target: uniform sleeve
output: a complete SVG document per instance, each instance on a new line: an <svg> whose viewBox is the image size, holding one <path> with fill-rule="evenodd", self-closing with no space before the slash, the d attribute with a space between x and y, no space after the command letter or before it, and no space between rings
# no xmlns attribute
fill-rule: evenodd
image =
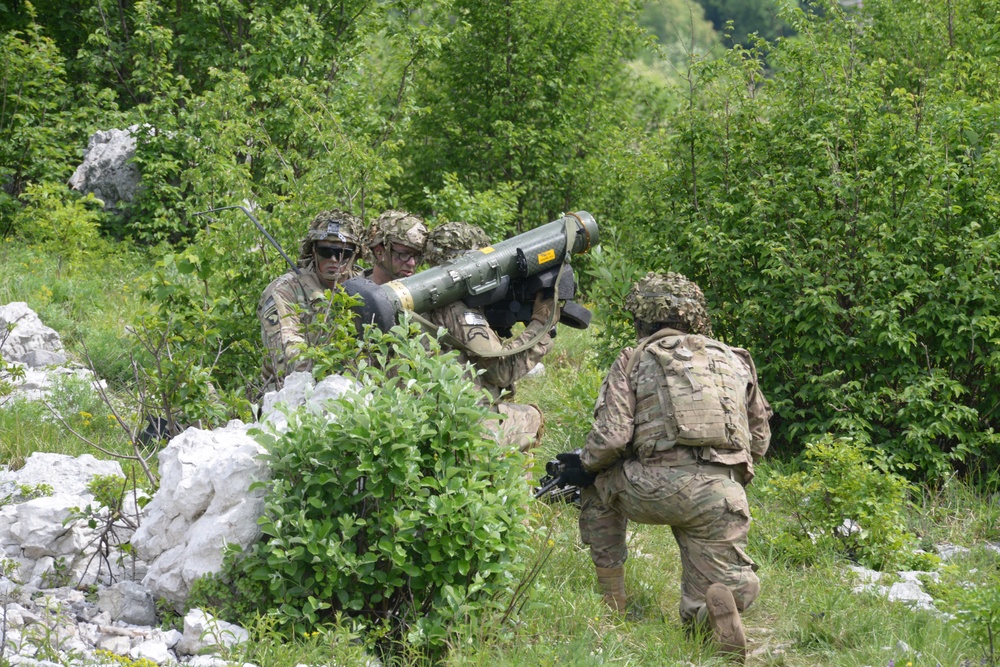
<svg viewBox="0 0 1000 667"><path fill-rule="evenodd" d="M594 414L594 423L588 435L581 457L585 469L592 472L598 472L611 466L622 456L626 448L632 442L636 402L634 390L625 374L625 370L632 353L632 348L626 348L615 361L604 381L600 390Z"/></svg>
<svg viewBox="0 0 1000 667"><path fill-rule="evenodd" d="M294 306L294 300L279 287L273 289L269 287L263 294L258 307L258 317L261 323L263 342L271 358L276 376L282 378L295 371L309 370L310 366L307 360L296 360L298 349L304 342L299 312Z"/></svg>
<svg viewBox="0 0 1000 667"><path fill-rule="evenodd" d="M467 307L459 302L432 312L431 321L444 327L474 355L493 354L501 351L515 349L538 333L544 325L533 320L518 337L503 342L491 327L481 310ZM481 357L473 359L477 368L483 371L482 380L486 383L500 387L507 387L526 375L550 349L553 342L547 331L534 346L518 353L501 357Z"/></svg>
<svg viewBox="0 0 1000 667"><path fill-rule="evenodd" d="M480 365L484 370L484 380L489 383L501 387L506 387L521 379L531 371L551 348L552 340L549 334L546 330L539 340L529 348L508 356L494 358L482 359ZM520 335L515 338L509 339L502 344L501 349L510 350L518 348L544 329L544 324L533 319Z"/></svg>
<svg viewBox="0 0 1000 667"><path fill-rule="evenodd" d="M732 348L734 353L745 363L750 372L751 379L747 389L747 402L748 422L751 439L751 455L755 461L763 456L769 448L771 433L768 420L773 412L770 405L759 387L756 369L749 352L741 348Z"/></svg>

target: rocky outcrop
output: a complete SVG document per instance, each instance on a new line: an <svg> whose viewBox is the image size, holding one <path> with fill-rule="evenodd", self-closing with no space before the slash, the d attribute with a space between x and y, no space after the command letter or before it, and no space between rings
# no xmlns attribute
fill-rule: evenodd
<svg viewBox="0 0 1000 667"><path fill-rule="evenodd" d="M100 650L165 665L181 663L199 667L223 667L228 663L214 655L196 655L246 640L247 632L194 609L185 616L183 633L156 629L156 599L166 599L180 612L194 580L204 574L218 571L226 545L252 546L261 536L256 522L263 512L263 489L249 492L252 482L268 480L269 472L258 456L264 450L248 435L249 425L236 421L216 430L189 429L173 439L159 454L160 488L141 511L134 497L129 498L123 512L140 524L135 533L120 525L110 539L100 540L102 526L92 527L79 510L90 506L95 517L105 516L86 487L95 475L123 476L120 464L85 455L78 458L35 452L20 471L0 470L0 559L7 559L14 567L0 578L0 603L7 611L7 647L4 654L14 665L40 665L40 641L50 641L55 632L66 660L57 664L94 664ZM322 413L326 401L356 387L350 380L334 376L316 385L308 374L296 374L287 381L285 389L266 398L265 426L279 431L285 428L285 410L300 407ZM92 586L97 596L87 597L79 589L84 585ZM133 547L131 553L114 547L127 542ZM75 654L92 662L73 662Z"/></svg>
<svg viewBox="0 0 1000 667"><path fill-rule="evenodd" d="M24 302L13 302L0 307L0 355L8 361L21 363L30 368L42 368L46 366L65 364L67 360L59 333L43 324L37 314ZM6 334L8 325L13 325L13 330Z"/></svg>
<svg viewBox="0 0 1000 667"><path fill-rule="evenodd" d="M37 314L23 302L14 302L0 306L0 357L23 371L23 376L15 378L13 373L0 371L0 384L8 383L13 386L12 396L28 400L44 399L56 385L67 378L77 378L89 383L98 381L90 370L69 365L60 336L56 331L43 324ZM4 401L4 397L0 395L0 406ZM8 332L8 326L14 327Z"/></svg>
<svg viewBox="0 0 1000 667"><path fill-rule="evenodd" d="M74 458L57 454L35 453L29 456L24 467L15 473L0 471L0 502L0 536L0 555L16 565L17 571L10 574L31 589L42 589L63 581L71 581L83 585L108 583L134 575L134 570L126 560L119 562L117 557L125 554L112 554L110 558L96 558L99 545L97 532L86 521L75 519L80 509L94 503L94 497L85 487L95 475L113 475L124 478L120 464L113 461L100 461L89 455ZM111 538L118 543L126 543L132 534L122 526ZM133 516L139 513L133 502L130 509Z"/></svg>
<svg viewBox="0 0 1000 667"><path fill-rule="evenodd" d="M224 546L232 544L246 550L262 536L256 522L264 510L264 488L249 492L252 483L270 479L269 471L258 457L265 451L247 432L251 426L235 420L224 428L211 431L190 428L172 440L159 456L160 487L147 509L147 516L131 541L139 557L149 563L149 570L143 582L154 594L172 603L179 610L188 596L192 583L202 576L220 570ZM316 384L308 373L295 373L287 379L283 390L264 396L263 421L279 432L288 426L283 411L301 406L321 412L326 401L354 388L353 381L334 375Z"/></svg>
<svg viewBox="0 0 1000 667"><path fill-rule="evenodd" d="M11 665L29 667L59 667L108 666L127 664L119 656L158 665L186 665L190 667L235 667L232 663L217 655L225 649L247 641L248 633L244 629L217 619L201 610L192 610L183 618L183 632L174 629L164 630L151 624L131 624L124 615L115 621L115 613L119 608L101 601L96 603L84 592L71 587L55 588L30 596L19 590L0 586L0 601L5 612L5 643L2 657ZM256 667L245 663L242 667Z"/></svg>
<svg viewBox="0 0 1000 667"><path fill-rule="evenodd" d="M135 197L140 187L141 175L139 168L132 161L136 148L135 134L139 127L134 125L125 130L115 129L104 131L99 131L92 135L84 152L83 163L78 166L69 181L70 187L84 193L92 193L105 204L106 209L114 211L120 209L120 204L131 202Z"/></svg>
<svg viewBox="0 0 1000 667"><path fill-rule="evenodd" d="M181 608L190 591L191 584L200 577L220 569L225 545L237 545L245 549L259 540L261 534L256 522L263 512L263 490L248 491L252 483L269 479L268 469L257 457L265 451L247 433L249 426L235 420L224 428L212 431L190 428L172 440L159 456L160 488L147 508L147 514L132 540L138 556L151 565L143 583L156 595Z"/></svg>

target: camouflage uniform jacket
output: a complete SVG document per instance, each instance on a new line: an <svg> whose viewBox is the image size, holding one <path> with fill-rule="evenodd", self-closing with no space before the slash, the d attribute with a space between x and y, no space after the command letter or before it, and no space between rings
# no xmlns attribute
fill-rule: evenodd
<svg viewBox="0 0 1000 667"><path fill-rule="evenodd" d="M278 380L295 371L311 371L311 361L296 359L298 345L307 342L304 333L305 326L310 324L317 313L326 307L325 293L328 288L324 287L316 273L307 269L298 274L290 271L276 279L265 288L258 305L257 315L262 327L262 337L266 350L263 372L264 392L280 387Z"/></svg>
<svg viewBox="0 0 1000 667"><path fill-rule="evenodd" d="M637 458L635 451L642 443L634 442L637 399L638 374L642 369L642 364L635 364L629 378L625 373L635 348L625 348L613 364L600 390L594 413L594 422L581 457L584 466L588 471L597 472L610 467L621 458ZM758 385L758 380L749 352L742 348L729 348L744 365L750 380L747 387L747 419L750 435L750 451L678 445L664 451L657 451L645 461L648 465L679 466L701 461L720 465L745 466L744 485L753 478L753 462L767 451L770 440L770 429L768 424L771 408Z"/></svg>
<svg viewBox="0 0 1000 667"><path fill-rule="evenodd" d="M545 324L532 319L520 335L503 342L489 325L482 309L469 307L460 300L430 312L425 315L431 322L445 329L474 353L492 353L516 348L536 335ZM551 348L553 342L547 331L535 345L528 349L508 356L488 358L470 357L460 349L460 363L471 361L482 373L476 377L476 385L488 390L495 404L504 390L509 391L508 400L513 393L513 384L528 373Z"/></svg>

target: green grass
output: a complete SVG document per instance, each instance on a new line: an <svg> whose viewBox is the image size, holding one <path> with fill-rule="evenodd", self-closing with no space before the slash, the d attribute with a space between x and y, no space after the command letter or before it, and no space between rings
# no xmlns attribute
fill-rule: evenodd
<svg viewBox="0 0 1000 667"><path fill-rule="evenodd" d="M523 555L532 562L545 560L520 613L504 623L500 618L475 618L458 631L445 664L454 666L665 665L720 666L726 664L708 645L685 635L678 618L680 561L669 527L632 525L625 581L632 609L626 620L609 615L601 600L588 552L579 543L574 506L532 505L530 520L535 532L532 549ZM923 666L962 667L979 665L988 648L967 637L956 624L939 615L909 609L875 596L852 593L854 583L843 557L829 552L803 566L768 538L778 518L775 507L752 485L748 490L755 519L749 549L759 565L761 595L744 617L752 653L747 665L801 667L825 665L849 667ZM121 358L126 338L124 326L139 303L134 293L149 262L123 253L86 267L62 268L39 252L9 242L0 244L0 259L5 269L0 277L0 303L22 299L63 336L69 351L80 360L84 345L120 390L128 387L131 376ZM593 332L562 328L545 362L546 374L519 383L517 401L538 404L547 418L543 442L535 460L536 477L552 455L584 445L602 375L597 367ZM925 548L941 542L981 546L948 568L948 582L962 581L976 572L996 571L1000 558L980 545L985 541L1000 542L1000 512L995 491L976 489L955 478L939 488L921 490L906 516L907 527ZM274 667L292 667L301 663L363 664L363 634L346 621L326 632L290 639L278 636L266 618L250 626L255 641L231 655L232 660ZM39 404L12 403L0 409L0 462L18 466L32 450L103 456L72 436ZM108 417L109 409L84 387L70 385L55 393L51 402L77 432L116 451L127 451L124 437ZM792 463L767 459L759 467L759 481L790 470ZM423 665L419 655L383 657L384 665ZM116 391L115 399L127 403L127 393Z"/></svg>
<svg viewBox="0 0 1000 667"><path fill-rule="evenodd" d="M65 347L75 361L86 367L88 352L101 377L122 387L132 380L125 327L141 304L140 293L143 288L143 275L151 269L152 262L121 244L104 256L92 257L75 264L63 264L40 249L28 247L8 239L0 242L0 304L23 300L38 314L43 323L59 332Z"/></svg>

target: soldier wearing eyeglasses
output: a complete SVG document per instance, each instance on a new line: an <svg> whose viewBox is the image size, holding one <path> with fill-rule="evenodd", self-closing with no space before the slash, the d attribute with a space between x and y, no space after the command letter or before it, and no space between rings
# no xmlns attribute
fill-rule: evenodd
<svg viewBox="0 0 1000 667"><path fill-rule="evenodd" d="M311 371L312 361L297 357L302 345L316 342L308 340L306 330L317 314L327 309L326 291L358 274L355 264L365 233L363 223L358 217L340 210L322 211L314 217L305 238L301 241L298 261L299 273L291 271L274 280L264 291L258 305L257 314L261 324L263 341L267 351L263 371L264 392L280 389L286 376L295 371Z"/></svg>
<svg viewBox="0 0 1000 667"><path fill-rule="evenodd" d="M378 285L413 275L416 268L422 261L428 230L420 217L403 211L390 210L385 212L373 223L368 243L372 268L365 271L365 276Z"/></svg>

